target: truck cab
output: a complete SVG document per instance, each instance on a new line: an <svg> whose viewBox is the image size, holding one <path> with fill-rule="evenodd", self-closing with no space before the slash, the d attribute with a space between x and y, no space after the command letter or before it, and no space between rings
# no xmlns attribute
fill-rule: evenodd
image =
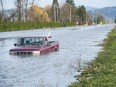
<svg viewBox="0 0 116 87"><path fill-rule="evenodd" d="M41 46L45 46L49 44L49 42L47 38L48 37L21 37L23 38L19 38L18 43L14 44L14 46L20 46L33 45Z"/></svg>

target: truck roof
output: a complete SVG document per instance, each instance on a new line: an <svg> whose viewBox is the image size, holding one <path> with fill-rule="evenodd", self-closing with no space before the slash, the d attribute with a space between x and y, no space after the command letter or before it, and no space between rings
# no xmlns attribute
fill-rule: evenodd
<svg viewBox="0 0 116 87"><path fill-rule="evenodd" d="M45 36L26 36L24 37L18 37L21 38L48 38Z"/></svg>

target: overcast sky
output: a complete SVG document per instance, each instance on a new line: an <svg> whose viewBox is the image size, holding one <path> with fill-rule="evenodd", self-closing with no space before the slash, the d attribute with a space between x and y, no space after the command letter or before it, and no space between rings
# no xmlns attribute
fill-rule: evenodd
<svg viewBox="0 0 116 87"><path fill-rule="evenodd" d="M77 6L82 5L94 7L101 8L105 7L109 7L116 6L116 0L74 0L75 5ZM3 0L4 2L4 8L7 9L15 8L15 4L14 4L16 0ZM53 0L35 0L36 3L34 3L42 7L43 7L49 4L50 5L52 5ZM66 0L58 0L59 4L62 5L65 1ZM31 1L33 0L29 0Z"/></svg>

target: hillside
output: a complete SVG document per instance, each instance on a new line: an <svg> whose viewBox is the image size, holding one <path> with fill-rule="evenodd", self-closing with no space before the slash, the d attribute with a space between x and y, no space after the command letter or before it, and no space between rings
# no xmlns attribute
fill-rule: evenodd
<svg viewBox="0 0 116 87"><path fill-rule="evenodd" d="M116 6L114 7L108 7L100 9L100 13L101 13L106 16L114 19L115 17L116 19Z"/></svg>
<svg viewBox="0 0 116 87"><path fill-rule="evenodd" d="M87 11L91 12L95 18L96 15L102 15L108 18L115 19L116 17L116 6L114 7L110 7L100 8L86 7Z"/></svg>

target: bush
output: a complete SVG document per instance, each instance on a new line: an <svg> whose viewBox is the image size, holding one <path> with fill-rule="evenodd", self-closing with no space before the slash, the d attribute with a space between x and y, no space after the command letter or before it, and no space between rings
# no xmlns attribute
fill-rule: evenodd
<svg viewBox="0 0 116 87"><path fill-rule="evenodd" d="M12 31L23 30L35 29L46 28L59 27L71 26L76 25L72 22L67 22L63 23L57 22L58 23L52 22L24 22L26 23L22 22L0 22L0 32L8 31Z"/></svg>

